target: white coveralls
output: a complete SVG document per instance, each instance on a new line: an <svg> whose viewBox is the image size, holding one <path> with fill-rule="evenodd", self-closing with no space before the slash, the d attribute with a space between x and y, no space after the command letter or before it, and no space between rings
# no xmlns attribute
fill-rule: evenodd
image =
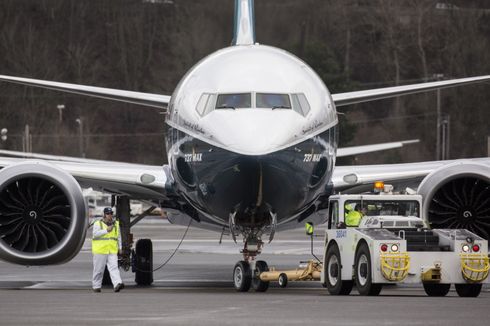
<svg viewBox="0 0 490 326"><path fill-rule="evenodd" d="M100 289L102 285L103 276L106 264L110 274L111 280L114 287L118 284L122 283L118 266L118 254L93 254L93 278L92 283L93 289ZM107 230L101 228L101 223L98 221L93 224L93 239L98 238L108 233ZM121 250L122 246L121 234L118 231L118 249Z"/></svg>

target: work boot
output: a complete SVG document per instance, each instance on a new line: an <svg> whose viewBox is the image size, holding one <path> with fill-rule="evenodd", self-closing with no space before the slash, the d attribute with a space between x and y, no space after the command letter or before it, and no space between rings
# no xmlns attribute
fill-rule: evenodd
<svg viewBox="0 0 490 326"><path fill-rule="evenodd" d="M101 291L101 289L99 288L94 288L93 291L95 293L100 293Z"/></svg>
<svg viewBox="0 0 490 326"><path fill-rule="evenodd" d="M124 288L124 284L122 283L117 284L114 288L114 292L118 292L122 289Z"/></svg>

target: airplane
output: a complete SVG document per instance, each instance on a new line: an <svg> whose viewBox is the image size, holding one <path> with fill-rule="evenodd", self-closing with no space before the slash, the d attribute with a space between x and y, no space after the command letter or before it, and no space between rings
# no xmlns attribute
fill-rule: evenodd
<svg viewBox="0 0 490 326"><path fill-rule="evenodd" d="M0 151L0 227L0 258L8 262L25 265L60 264L72 259L79 251L84 241L87 228L86 208L83 200L81 187L89 187L115 194L119 212L128 212L129 198L143 200L162 207L171 223L215 230L243 240L243 259L234 266L234 286L239 291L248 291L252 286L257 292L264 288L254 278L258 268L264 268L267 263L255 261L266 241L272 241L276 232L301 226L304 222L325 223L329 195L340 192L364 192L377 180L383 180L399 187L413 184L424 198L424 215L431 226L451 228L465 227L487 238L490 231L490 158L358 166L336 166L336 157L401 147L414 141L338 148L338 107L445 88L490 81L490 75L409 85L332 94L311 67L295 56L281 49L255 43L254 0L235 0L234 36L231 46L216 51L199 62L186 73L171 96L0 75L2 81L142 105L160 110L166 109L168 164L155 166L41 154ZM147 269L136 268L136 284L152 284L151 268L138 261L151 258L151 242L140 240L136 245L136 264ZM124 237L128 239L130 227L136 223L121 213L120 218Z"/></svg>

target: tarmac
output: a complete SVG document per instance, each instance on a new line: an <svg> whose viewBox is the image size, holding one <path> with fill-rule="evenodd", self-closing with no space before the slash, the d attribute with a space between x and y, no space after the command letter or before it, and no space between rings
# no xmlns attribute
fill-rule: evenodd
<svg viewBox="0 0 490 326"><path fill-rule="evenodd" d="M332 296L317 282L291 282L287 288L280 288L274 283L266 293L236 293L232 283L232 270L235 263L242 258L239 252L241 245L226 237L220 245L218 233L191 228L178 252L169 263L154 273L155 283L149 287L136 287L132 272L121 272L126 288L119 293L114 293L111 288L103 288L102 293L93 293L91 289L92 266L89 239L84 245L80 253L71 261L63 265L39 267L26 267L0 262L0 325L163 325L296 325L300 324L369 325L487 325L489 318L490 288L486 285L478 298L459 298L453 288L445 298L427 297L421 287L386 286L378 297L360 297L354 289L350 296ZM310 259L310 243L303 230L280 232L270 245L266 245L263 253L259 258L278 268L295 268L299 261ZM135 239L152 238L154 246L154 269L168 258L181 240L186 228L169 224L161 220L146 220L133 229ZM321 256L323 236L315 237L315 254ZM316 230L316 234L324 234L321 227Z"/></svg>

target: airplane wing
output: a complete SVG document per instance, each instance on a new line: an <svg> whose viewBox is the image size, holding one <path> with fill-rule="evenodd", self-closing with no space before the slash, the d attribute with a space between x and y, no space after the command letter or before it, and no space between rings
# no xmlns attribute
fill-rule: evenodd
<svg viewBox="0 0 490 326"><path fill-rule="evenodd" d="M14 151L8 150L0 150L0 155L10 157L37 159L52 161L76 162L80 163L99 164L115 164L119 165L123 164L126 165L130 165L133 163L119 162L102 160L81 158L68 156L52 155L35 153Z"/></svg>
<svg viewBox="0 0 490 326"><path fill-rule="evenodd" d="M123 195L127 195L134 199L140 199L158 203L160 201L168 199L167 193L173 180L168 165L158 166L132 164L106 161L88 160L78 162L57 160L40 160L32 159L0 157L0 167L1 169L24 162L45 162L71 175L78 181L81 186L86 188L91 187L95 189L115 194Z"/></svg>
<svg viewBox="0 0 490 326"><path fill-rule="evenodd" d="M162 95L149 93L129 91L116 89L97 87L66 83L57 82L26 78L8 76L0 75L0 81L4 81L8 82L37 87L77 94L100 98L113 100L141 105L149 107L159 108L161 109L167 107L171 97L167 95Z"/></svg>
<svg viewBox="0 0 490 326"><path fill-rule="evenodd" d="M430 91L445 88L481 82L490 81L490 75L476 77L455 79L451 80L416 84L400 86L367 90L333 94L332 97L337 107L388 98L396 97L398 96Z"/></svg>
<svg viewBox="0 0 490 326"><path fill-rule="evenodd" d="M375 181L396 182L412 181L416 187L420 181L430 173L439 169L453 164L460 163L464 164L471 163L475 163L490 167L490 158L477 158L473 159L420 162L414 163L392 164L348 166L336 166L333 173L332 180L335 191L343 191L356 192L356 189L362 191L371 190L363 186L371 186Z"/></svg>
<svg viewBox="0 0 490 326"><path fill-rule="evenodd" d="M404 146L410 144L417 143L420 141L417 139L415 140L411 140L396 142L385 143L368 145L339 148L337 150L337 157L342 157L361 154L380 151L391 149L400 148ZM2 152L0 149L0 155Z"/></svg>

